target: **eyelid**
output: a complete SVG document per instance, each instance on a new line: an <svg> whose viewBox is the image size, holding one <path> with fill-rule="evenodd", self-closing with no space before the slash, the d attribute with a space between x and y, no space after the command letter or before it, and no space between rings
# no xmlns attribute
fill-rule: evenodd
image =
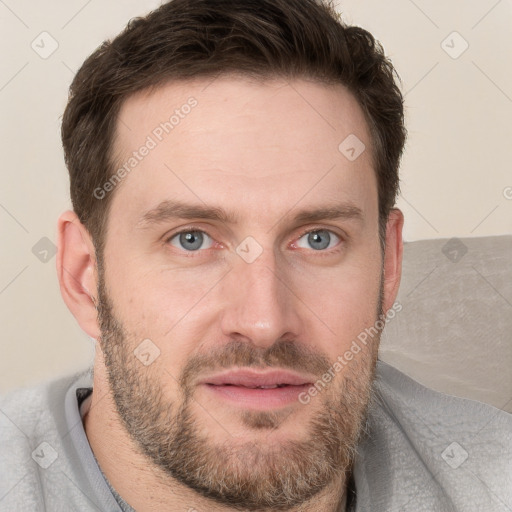
<svg viewBox="0 0 512 512"><path fill-rule="evenodd" d="M332 226L318 226L311 227L305 228L300 233L299 238L309 233L319 231L327 231L331 232L342 238L346 236L342 234L337 232Z"/></svg>
<svg viewBox="0 0 512 512"><path fill-rule="evenodd" d="M181 227L179 228L174 228L178 230L172 230L163 235L162 239L167 242L171 239L183 233L196 232L200 232L205 234L209 237L213 239L213 238L206 229L197 226L191 225Z"/></svg>

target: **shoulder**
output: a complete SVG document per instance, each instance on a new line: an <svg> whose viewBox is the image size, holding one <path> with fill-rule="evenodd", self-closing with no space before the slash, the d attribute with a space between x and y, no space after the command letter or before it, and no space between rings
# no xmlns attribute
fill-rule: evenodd
<svg viewBox="0 0 512 512"><path fill-rule="evenodd" d="M69 429L66 417L65 402L68 391L73 390L73 384L84 377L89 372L82 372L30 387L26 387L9 392L0 398L0 473L2 477L0 481L0 510L12 503L12 510L44 510L47 475L54 475L62 469L66 469L65 455L67 448L65 441Z"/></svg>
<svg viewBox="0 0 512 512"><path fill-rule="evenodd" d="M416 428L420 424L434 428L439 434L443 432L458 433L467 432L471 435L482 434L482 430L496 437L500 431L503 435L501 437L505 442L512 443L512 415L491 405L471 399L461 398L433 390L421 384L396 368L382 361L378 361L374 386L375 393L374 397L380 406L376 408L392 416L394 420L405 426L409 423Z"/></svg>
<svg viewBox="0 0 512 512"><path fill-rule="evenodd" d="M0 442L5 445L6 439L18 439L21 433L23 438L29 438L39 431L46 430L51 424L56 425L64 414L64 407L65 395L73 383L87 372L82 372L32 386L14 390L0 397L0 410L2 414L0 425L3 435Z"/></svg>
<svg viewBox="0 0 512 512"><path fill-rule="evenodd" d="M359 489L370 501L372 509L387 510L394 507L404 510L418 510L427 504L434 510L499 510L502 502L512 506L512 415L487 404L472 400L452 396L429 389L388 364L378 360L373 396L370 404L365 438L361 441L358 465Z"/></svg>

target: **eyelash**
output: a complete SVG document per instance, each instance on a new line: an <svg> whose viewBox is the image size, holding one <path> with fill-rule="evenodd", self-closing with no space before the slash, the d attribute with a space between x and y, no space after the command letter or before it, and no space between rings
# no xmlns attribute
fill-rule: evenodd
<svg viewBox="0 0 512 512"><path fill-rule="evenodd" d="M340 251L343 244L346 243L348 237L341 235L330 229L323 227L315 227L315 228L304 230L295 240L299 240L306 235L312 233L320 231L326 231L337 236L340 240L336 246L330 249L315 251L319 256L336 253ZM207 232L205 230L190 226L165 237L165 243L170 245L170 241L181 234L193 232L199 232L205 234L214 241L216 240ZM194 251L188 251L182 250L181 252L185 253L187 257L197 257L196 253L201 253L209 249L201 249Z"/></svg>

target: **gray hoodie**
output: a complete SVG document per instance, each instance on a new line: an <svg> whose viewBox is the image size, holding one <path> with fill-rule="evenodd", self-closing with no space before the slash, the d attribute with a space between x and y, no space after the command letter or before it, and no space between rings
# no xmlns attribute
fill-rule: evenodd
<svg viewBox="0 0 512 512"><path fill-rule="evenodd" d="M349 508L358 512L512 512L512 415L486 404L471 400L453 397L426 388L388 364L378 360L372 404L369 410L366 434L359 445L353 473L354 496ZM90 448L82 423L81 401L90 393L92 385L91 370L35 387L14 391L0 400L0 512L66 512L77 511L124 512L133 510L114 491L103 475Z"/></svg>

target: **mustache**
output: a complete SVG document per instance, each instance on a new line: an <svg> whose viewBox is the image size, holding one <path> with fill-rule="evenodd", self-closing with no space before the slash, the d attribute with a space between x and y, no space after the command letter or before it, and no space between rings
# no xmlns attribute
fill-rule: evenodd
<svg viewBox="0 0 512 512"><path fill-rule="evenodd" d="M330 360L324 355L314 351L309 347L294 341L278 340L271 346L263 349L255 346L249 342L233 340L224 345L214 347L206 354L198 354L191 357L185 366L179 379L181 388L189 391L192 384L204 371L213 371L236 367L251 367L261 369L278 368L313 374L319 376L327 372L331 365Z"/></svg>

